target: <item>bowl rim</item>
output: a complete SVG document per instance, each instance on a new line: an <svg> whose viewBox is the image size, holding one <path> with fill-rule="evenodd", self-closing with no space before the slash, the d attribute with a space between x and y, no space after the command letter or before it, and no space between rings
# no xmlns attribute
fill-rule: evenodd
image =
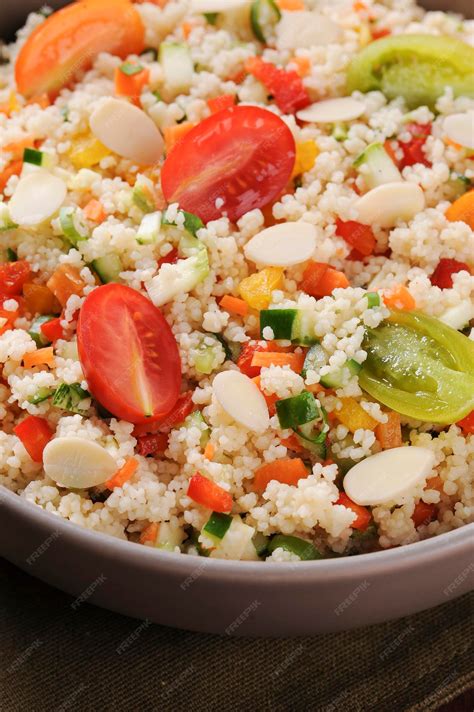
<svg viewBox="0 0 474 712"><path fill-rule="evenodd" d="M469 523L448 532L419 541L385 550L335 558L296 562L282 562L275 566L262 566L266 562L216 559L179 554L137 544L128 540L123 540L106 533L88 529L45 510L0 484L0 509L6 505L19 517L26 517L41 527L53 525L52 529L60 530L66 539L74 539L86 549L99 549L102 555L113 554L116 561L126 559L128 564L142 565L147 569L166 569L185 576L197 571L196 561L202 574L235 580L236 576L255 579L255 572L259 571L258 584L284 580L287 584L293 583L300 573L307 580L308 574L329 576L333 578L344 578L359 577L378 571L391 572L416 566L424 559L441 558L455 553L473 541L474 523Z"/></svg>

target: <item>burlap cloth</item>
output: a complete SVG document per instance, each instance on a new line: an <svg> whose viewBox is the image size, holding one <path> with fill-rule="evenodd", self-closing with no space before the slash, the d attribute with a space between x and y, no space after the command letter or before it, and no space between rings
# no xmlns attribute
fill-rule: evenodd
<svg viewBox="0 0 474 712"><path fill-rule="evenodd" d="M232 639L175 630L136 621L86 604L73 611L72 598L41 583L2 561L0 567L0 712L130 711L247 712L299 710L309 712L430 712L457 698L462 692L474 686L474 651L473 594L399 621L343 633L295 639L271 640Z"/></svg>

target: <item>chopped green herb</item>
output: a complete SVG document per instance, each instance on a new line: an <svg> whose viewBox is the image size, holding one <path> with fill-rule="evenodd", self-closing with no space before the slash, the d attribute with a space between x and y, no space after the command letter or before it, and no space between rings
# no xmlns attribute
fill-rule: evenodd
<svg viewBox="0 0 474 712"><path fill-rule="evenodd" d="M81 402L82 401L91 395L77 383L68 385L63 383L56 390L53 397L53 404L54 406L73 413L80 413L84 411L78 407Z"/></svg>

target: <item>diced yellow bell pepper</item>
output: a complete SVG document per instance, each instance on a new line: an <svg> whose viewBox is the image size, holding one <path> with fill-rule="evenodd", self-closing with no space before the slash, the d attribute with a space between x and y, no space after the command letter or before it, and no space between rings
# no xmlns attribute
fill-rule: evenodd
<svg viewBox="0 0 474 712"><path fill-rule="evenodd" d="M376 420L370 416L354 398L347 397L345 398L341 398L342 406L341 410L335 410L333 414L337 419L353 433L355 433L357 429L374 430L378 424Z"/></svg>
<svg viewBox="0 0 474 712"><path fill-rule="evenodd" d="M90 168L99 163L102 159L111 154L111 151L97 139L95 137L91 137L79 141L69 154L72 162L77 169L86 168Z"/></svg>
<svg viewBox="0 0 474 712"><path fill-rule="evenodd" d="M15 91L10 91L8 100L0 105L0 113L3 113L9 116L14 112L21 110L21 106L18 101Z"/></svg>
<svg viewBox="0 0 474 712"><path fill-rule="evenodd" d="M295 163L292 175L294 177L312 169L319 151L318 147L314 141L309 140L309 141L300 142L296 144L296 154Z"/></svg>
<svg viewBox="0 0 474 712"><path fill-rule="evenodd" d="M268 308L270 303L273 290L280 289L283 284L283 279L284 269L277 267L269 267L257 272L244 279L240 284L239 290L241 296L251 308L259 310Z"/></svg>

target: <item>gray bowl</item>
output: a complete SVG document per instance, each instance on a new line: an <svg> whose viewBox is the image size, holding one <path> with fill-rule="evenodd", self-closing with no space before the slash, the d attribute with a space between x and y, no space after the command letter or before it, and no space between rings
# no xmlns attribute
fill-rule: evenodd
<svg viewBox="0 0 474 712"><path fill-rule="evenodd" d="M432 539L395 549L352 557L292 564L270 564L216 560L167 553L82 529L27 502L0 486L0 554L28 573L75 596L74 608L86 601L134 617L170 626L224 635L267 636L305 635L343 630L412 614L458 597L474 588L474 523ZM0 36L8 37L22 22L27 12L43 5L42 1L6 0L0 7ZM472 3L451 0L448 10L472 14ZM433 0L429 6L439 8L443 5ZM49 2L56 7L66 2Z"/></svg>

